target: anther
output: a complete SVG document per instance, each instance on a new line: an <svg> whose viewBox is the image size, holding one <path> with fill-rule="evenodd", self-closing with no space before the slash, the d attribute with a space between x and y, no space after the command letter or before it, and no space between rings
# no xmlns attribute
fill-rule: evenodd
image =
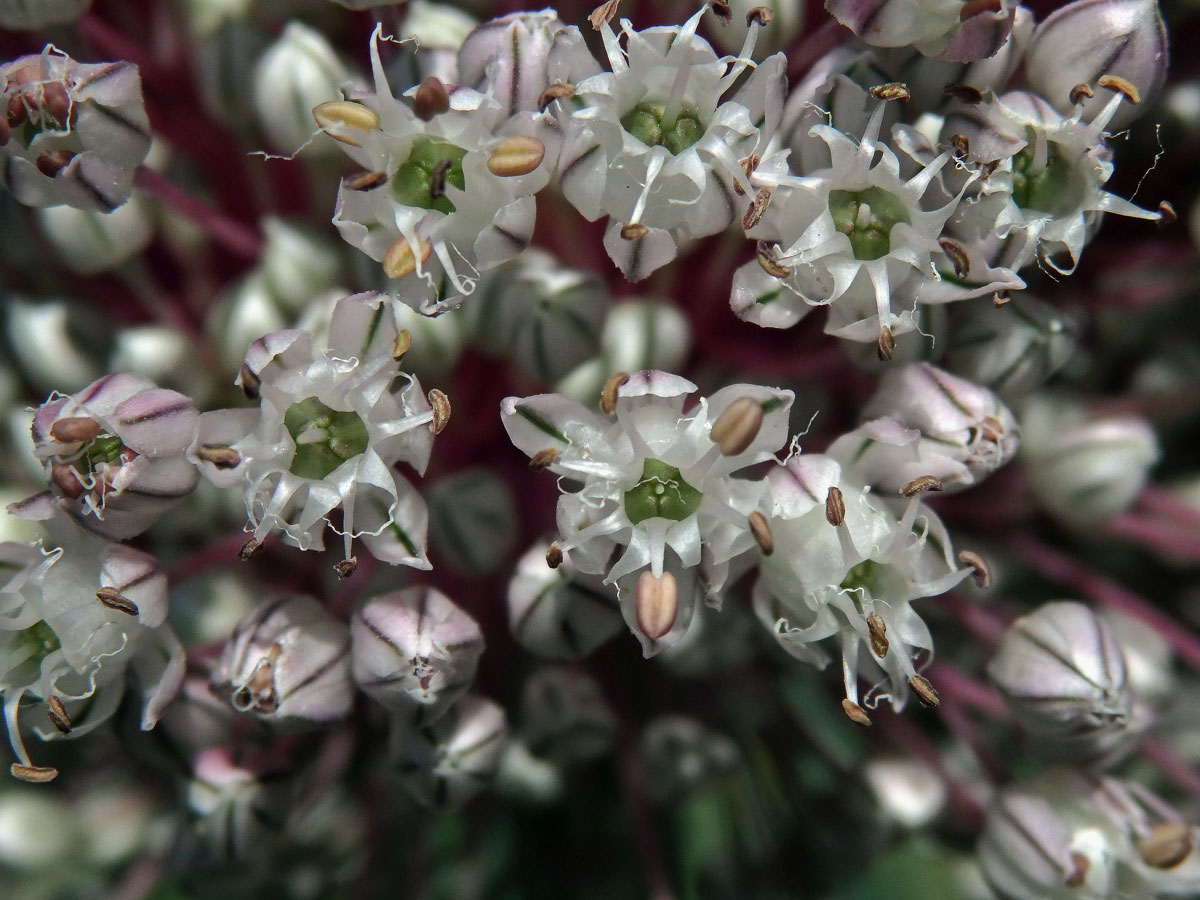
<svg viewBox="0 0 1200 900"><path fill-rule="evenodd" d="M763 6L757 6L750 9L746 15L746 23L749 27L752 23L756 23L762 26L768 26L772 21L775 13L770 8Z"/></svg>
<svg viewBox="0 0 1200 900"><path fill-rule="evenodd" d="M196 452L197 457L214 465L216 469L227 470L237 467L241 462L241 457L236 451L227 446L216 444L204 444L199 446Z"/></svg>
<svg viewBox="0 0 1200 900"><path fill-rule="evenodd" d="M964 246L951 238L940 238L938 242L941 248L953 265L956 277L963 278L969 274L970 268L970 262L968 254Z"/></svg>
<svg viewBox="0 0 1200 900"><path fill-rule="evenodd" d="M261 381L255 372L250 368L248 364L243 363L239 373L239 379L243 392L248 399L254 400L259 399L260 393Z"/></svg>
<svg viewBox="0 0 1200 900"><path fill-rule="evenodd" d="M356 571L358 564L356 556L352 556L336 563L333 568L339 580L346 579Z"/></svg>
<svg viewBox="0 0 1200 900"><path fill-rule="evenodd" d="M366 171L345 178L342 183L348 190L361 191L369 190L384 184L387 180L387 175L383 172Z"/></svg>
<svg viewBox="0 0 1200 900"><path fill-rule="evenodd" d="M40 172L48 177L56 177L62 170L68 166L75 156L73 152L65 150L54 150L40 153L34 163Z"/></svg>
<svg viewBox="0 0 1200 900"><path fill-rule="evenodd" d="M638 627L650 640L657 640L669 632L675 623L678 611L678 587L675 577L668 571L657 577L649 571L645 571L638 577L635 599L635 613Z"/></svg>
<svg viewBox="0 0 1200 900"><path fill-rule="evenodd" d="M877 658L882 659L886 656L890 648L890 644L886 636L886 625L882 617L878 614L873 612L867 618L870 644L872 651Z"/></svg>
<svg viewBox="0 0 1200 900"><path fill-rule="evenodd" d="M873 724L867 713L861 706L847 698L842 700L842 708L846 716L853 722L861 726L869 727Z"/></svg>
<svg viewBox="0 0 1200 900"><path fill-rule="evenodd" d="M749 448L760 432L763 420L763 412L761 403L753 397L745 396L734 401L719 415L710 428L710 438L718 447L722 455L728 457L737 456Z"/></svg>
<svg viewBox="0 0 1200 900"><path fill-rule="evenodd" d="M10 766L10 773L17 779L30 783L46 783L55 779L59 773L57 769L50 767L33 766L14 763Z"/></svg>
<svg viewBox="0 0 1200 900"><path fill-rule="evenodd" d="M73 467L63 463L53 463L50 468L50 478L63 497L72 500L78 499L84 492L84 487Z"/></svg>
<svg viewBox="0 0 1200 900"><path fill-rule="evenodd" d="M546 562L548 567L552 569L557 569L563 562L564 557L563 552L560 546L557 542L553 542L547 551L546 556Z"/></svg>
<svg viewBox="0 0 1200 900"><path fill-rule="evenodd" d="M957 555L958 561L973 570L972 577L978 587L984 589L990 587L992 579L990 567L980 555L968 550L960 550Z"/></svg>
<svg viewBox="0 0 1200 900"><path fill-rule="evenodd" d="M1166 227L1177 221L1178 216L1172 204L1165 200L1160 202L1158 206L1159 218L1157 224L1160 228Z"/></svg>
<svg viewBox="0 0 1200 900"><path fill-rule="evenodd" d="M965 135L959 134L952 135L951 142L955 158L961 160L966 159L970 153L970 144L969 140Z"/></svg>
<svg viewBox="0 0 1200 900"><path fill-rule="evenodd" d="M1078 852L1072 852L1069 857L1072 865L1072 870L1067 875L1064 882L1066 886L1074 888L1083 885L1086 879L1090 866L1088 859L1082 854Z"/></svg>
<svg viewBox="0 0 1200 900"><path fill-rule="evenodd" d="M338 133L329 129L339 126L348 129L365 133L379 129L380 119L377 113L360 103L345 100L325 101L312 109L314 119L323 132L335 140L357 148L362 146L358 140L343 133Z"/></svg>
<svg viewBox="0 0 1200 900"><path fill-rule="evenodd" d="M256 555L261 549L263 545L263 541L252 538L246 541L240 549L238 555L240 560L247 561Z"/></svg>
<svg viewBox="0 0 1200 900"><path fill-rule="evenodd" d="M619 388L629 380L629 375L624 372L617 372L610 376L605 383L601 391L599 405L602 412L608 415L615 414Z"/></svg>
<svg viewBox="0 0 1200 900"><path fill-rule="evenodd" d="M890 82L871 87L868 92L873 98L888 101L905 100L909 99L910 95L906 85L900 82Z"/></svg>
<svg viewBox="0 0 1200 900"><path fill-rule="evenodd" d="M449 94L443 82L434 75L428 75L413 94L413 111L418 118L424 121L431 121L435 116L450 110Z"/></svg>
<svg viewBox="0 0 1200 900"><path fill-rule="evenodd" d="M831 486L828 491L825 503L825 512L827 521L833 526L838 527L844 524L846 510L843 493L835 486Z"/></svg>
<svg viewBox="0 0 1200 900"><path fill-rule="evenodd" d="M771 276L781 279L785 279L790 276L791 270L776 261L768 244L764 241L758 241L756 248L756 259L761 268Z"/></svg>
<svg viewBox="0 0 1200 900"><path fill-rule="evenodd" d="M1147 865L1157 869L1170 869L1179 865L1191 854L1193 847L1190 825L1183 822L1167 822L1154 825L1146 836L1136 841L1135 845L1141 858Z"/></svg>
<svg viewBox="0 0 1200 900"><path fill-rule="evenodd" d="M65 87L60 83L52 82L43 85L41 103L41 110L57 123L63 125L67 124L74 110Z"/></svg>
<svg viewBox="0 0 1200 900"><path fill-rule="evenodd" d="M774 551L773 535L766 517L759 511L750 512L748 519L750 531L764 556L771 556Z"/></svg>
<svg viewBox="0 0 1200 900"><path fill-rule="evenodd" d="M747 231L754 227L760 221L770 202L771 192L770 188L764 187L758 191L743 217L742 222L743 229Z"/></svg>
<svg viewBox="0 0 1200 900"><path fill-rule="evenodd" d="M588 19L594 30L599 31L603 23L610 23L617 13L621 0L609 0L594 9L590 14Z"/></svg>
<svg viewBox="0 0 1200 900"><path fill-rule="evenodd" d="M55 728L63 735L68 735L71 731L71 724L69 716L61 701L57 696L51 695L47 700L47 708L48 717Z"/></svg>
<svg viewBox="0 0 1200 900"><path fill-rule="evenodd" d="M562 82L557 82L548 86L539 97L538 102L538 108L543 111L552 102L556 100L568 98L574 96L575 92L575 87L570 84Z"/></svg>
<svg viewBox="0 0 1200 900"><path fill-rule="evenodd" d="M394 361L399 362L409 350L411 346L411 333L406 329L401 329L393 341L391 354Z"/></svg>
<svg viewBox="0 0 1200 900"><path fill-rule="evenodd" d="M132 616L138 616L140 611L136 604L121 594L114 588L106 586L96 591L95 597L107 608Z"/></svg>
<svg viewBox="0 0 1200 900"><path fill-rule="evenodd" d="M748 179L757 168L762 158L757 154L751 154L738 162L743 172ZM735 193L740 196L744 195L745 191L741 184L735 182L734 187Z"/></svg>
<svg viewBox="0 0 1200 900"><path fill-rule="evenodd" d="M502 177L512 177L525 175L534 171L544 160L546 147L542 141L532 136L513 136L503 140L493 149L486 163L488 169L492 174Z"/></svg>
<svg viewBox="0 0 1200 900"><path fill-rule="evenodd" d="M636 240L642 238L647 234L649 229L644 224L638 223L630 223L622 226L620 230L620 236L626 240Z"/></svg>
<svg viewBox="0 0 1200 900"><path fill-rule="evenodd" d="M1072 106L1077 106L1094 97L1094 93L1090 86L1086 83L1079 83L1073 87L1069 93L1069 100Z"/></svg>
<svg viewBox="0 0 1200 900"><path fill-rule="evenodd" d="M530 458L529 465L531 469L540 471L546 469L556 461L558 457L558 451L554 448L546 448L536 453Z"/></svg>
<svg viewBox="0 0 1200 900"><path fill-rule="evenodd" d="M86 417L69 417L56 420L49 429L50 436L56 441L63 443L75 443L93 440L101 433L101 426L93 418Z"/></svg>
<svg viewBox="0 0 1200 900"><path fill-rule="evenodd" d="M995 293L993 296L993 303L994 307L999 308L1007 304L1010 300L1010 296L1008 291L1001 291Z"/></svg>
<svg viewBox="0 0 1200 900"><path fill-rule="evenodd" d="M396 279L403 278L417 270L418 258L414 253L409 239L401 234L390 246L384 255L382 264L385 275L390 278ZM430 256L432 252L432 244L421 238L417 238L417 245L420 256L419 262L423 264Z"/></svg>
<svg viewBox="0 0 1200 900"><path fill-rule="evenodd" d="M940 704L940 699L938 693L924 676L918 675L913 675L908 680L909 685L920 702L925 706L931 708L935 708Z"/></svg>
<svg viewBox="0 0 1200 900"><path fill-rule="evenodd" d="M445 196L446 175L453 166L453 161L447 158L443 158L434 166L430 173L428 190L430 197L435 199Z"/></svg>
<svg viewBox="0 0 1200 900"><path fill-rule="evenodd" d="M1097 79L1098 86L1123 95L1127 101L1135 105L1140 104L1140 93L1136 85L1119 76L1107 74Z"/></svg>
<svg viewBox="0 0 1200 900"><path fill-rule="evenodd" d="M430 431L435 435L440 434L449 422L451 414L451 406L448 396L440 390L433 389L428 392L427 399L432 409L433 419L430 425Z"/></svg>
<svg viewBox="0 0 1200 900"><path fill-rule="evenodd" d="M984 95L980 89L972 85L961 83L946 83L943 87L943 95L963 103L973 105L981 103Z"/></svg>
<svg viewBox="0 0 1200 900"><path fill-rule="evenodd" d="M924 475L916 478L901 486L899 493L906 498L910 498L919 493L931 491L935 492L943 490L943 484L937 477L930 475Z"/></svg>
<svg viewBox="0 0 1200 900"><path fill-rule="evenodd" d="M881 327L877 343L877 354L880 361L888 362L892 360L896 344L894 336L890 328L886 325Z"/></svg>
<svg viewBox="0 0 1200 900"><path fill-rule="evenodd" d="M728 26L732 20L732 10L730 4L725 0L710 0L709 6L712 10L714 15L723 26Z"/></svg>

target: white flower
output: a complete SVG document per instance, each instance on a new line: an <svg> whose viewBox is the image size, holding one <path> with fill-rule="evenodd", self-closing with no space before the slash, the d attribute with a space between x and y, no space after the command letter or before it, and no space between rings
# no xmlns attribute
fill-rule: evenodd
<svg viewBox="0 0 1200 900"><path fill-rule="evenodd" d="M557 131L548 115L524 112L511 117L493 98L465 87L448 89L433 77L412 91L413 107L392 95L379 54L380 30L373 34L371 53L375 92L319 105L313 112L318 121L368 173L342 182L333 221L345 240L382 264L386 275L398 281L393 288L400 300L427 313L455 305L476 289L478 275L516 256L530 241L536 216L533 195L548 183L557 145Z"/></svg>
<svg viewBox="0 0 1200 900"><path fill-rule="evenodd" d="M932 656L932 640L927 627L911 605L913 600L942 593L962 580L969 571L956 568L947 531L933 512L919 509L919 496L912 497L899 515L889 504L848 476L833 458L820 455L801 454L790 458L767 476L774 504L769 523L775 546L774 553L762 559L753 597L756 613L790 655L822 667L830 656L817 642L836 636L840 645L847 701L859 706L858 680L860 672L875 681L863 702L869 709L888 698L897 710L904 706L913 680Z"/></svg>
<svg viewBox="0 0 1200 900"><path fill-rule="evenodd" d="M626 618L649 654L681 638L699 590L690 589L703 558L719 573L735 555L755 546L745 510L739 509L741 493L732 473L768 459L786 442L792 392L751 385L728 386L684 413L684 401L697 387L683 378L660 371L641 371L616 388L609 415L598 414L562 396L550 394L503 400L501 409L505 427L514 445L558 476L581 484L560 497L557 514L562 549L581 572L606 575L605 583L617 583ZM724 532L727 525L742 535L740 541Z"/></svg>
<svg viewBox="0 0 1200 900"><path fill-rule="evenodd" d="M113 714L123 693L125 671L132 663L148 696L141 727L151 729L180 686L184 672L183 649L165 622L167 607L167 578L151 556L124 545L108 543L78 528L57 510L48 492L9 507L13 514L44 522L53 550L42 545L0 544L0 684L9 739L20 765L44 772L31 764L20 734L19 717L35 712L33 730L43 739L87 734ZM37 698L36 707L22 701L27 697ZM17 777L31 777L17 768Z"/></svg>
<svg viewBox="0 0 1200 900"><path fill-rule="evenodd" d="M993 55L1006 41L1012 27L1017 4L1009 0L985 4L967 3L962 0L826 0L825 8L841 23L867 44L880 47L904 47L911 45L925 55L960 62L968 62Z"/></svg>
<svg viewBox="0 0 1200 900"><path fill-rule="evenodd" d="M386 298L378 294L358 294L343 299L335 306L324 348L306 331L281 331L268 335L251 345L238 380L245 391L261 400L258 410L225 410L204 414L190 455L209 479L222 486L242 485L255 542L276 530L301 549L322 549L325 525L343 535L346 560L351 560L352 540L360 537L376 557L392 563L429 569L424 549L428 514L423 500L394 466L403 461L422 474L432 451L432 424L441 425L415 378L401 372L392 355L398 333ZM340 527L327 519L336 508L341 510Z"/></svg>
<svg viewBox="0 0 1200 900"><path fill-rule="evenodd" d="M778 122L783 103L785 59L779 53L762 62L737 91L730 93L747 66L759 25L755 22L739 57L719 57L707 42L695 34L707 4L683 25L634 31L628 19L621 22L624 48L607 21L599 25L611 71L580 81L570 101L558 101L565 134L559 169L563 194L588 221L610 216L604 246L627 279L637 281L676 257L680 243L720 231L731 222L735 210L728 186L735 184L754 196L741 162L762 151Z"/></svg>

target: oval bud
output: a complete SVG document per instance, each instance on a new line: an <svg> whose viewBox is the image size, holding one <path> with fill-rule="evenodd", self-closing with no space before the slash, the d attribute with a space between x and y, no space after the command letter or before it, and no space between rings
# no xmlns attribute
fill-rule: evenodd
<svg viewBox="0 0 1200 900"><path fill-rule="evenodd" d="M527 680L522 692L520 728L521 735L535 755L563 765L585 762L605 754L611 747L616 728L616 719L604 699L600 687L591 676L580 670L563 666L542 666Z"/></svg>
<svg viewBox="0 0 1200 900"><path fill-rule="evenodd" d="M340 85L349 80L350 73L329 42L321 33L297 21L288 21L281 34L262 55L253 73L254 106L260 127L272 146L287 152L296 152L313 136L313 118L305 111L314 110L340 96ZM313 145L317 152L336 155L340 153L333 144L321 139ZM354 128L354 121L342 117L341 121ZM318 116L318 124L323 128L332 120L324 121Z"/></svg>

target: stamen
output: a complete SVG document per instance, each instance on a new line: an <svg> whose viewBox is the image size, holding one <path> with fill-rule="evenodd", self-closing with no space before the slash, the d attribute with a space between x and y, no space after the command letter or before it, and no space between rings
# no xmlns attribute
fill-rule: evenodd
<svg viewBox="0 0 1200 900"><path fill-rule="evenodd" d="M1087 83L1079 83L1073 87L1069 93L1069 100L1072 106L1077 106L1094 97L1094 93L1091 88Z"/></svg>
<svg viewBox="0 0 1200 900"><path fill-rule="evenodd" d="M418 268L418 257L413 253L412 245L406 236L400 235L389 247L384 256L382 263L385 275L390 278L399 279L413 273ZM421 238L417 238L417 245L421 264L427 261L432 252L432 244Z"/></svg>
<svg viewBox="0 0 1200 900"><path fill-rule="evenodd" d="M935 708L940 704L940 699L938 693L924 676L918 675L913 675L908 680L909 685L920 702L925 706L931 708Z"/></svg>
<svg viewBox="0 0 1200 900"><path fill-rule="evenodd" d="M431 432L435 435L440 434L448 423L451 415L451 408L448 396L443 392L437 389L433 389L428 392L427 398L432 409L433 417L429 427Z"/></svg>
<svg viewBox="0 0 1200 900"><path fill-rule="evenodd" d="M552 542L546 554L546 562L548 567L552 569L557 569L563 562L563 552L558 542Z"/></svg>
<svg viewBox="0 0 1200 900"><path fill-rule="evenodd" d="M1169 226L1177 220L1178 216L1172 204L1165 200L1159 203L1158 207L1159 219L1157 223L1160 228Z"/></svg>
<svg viewBox="0 0 1200 900"><path fill-rule="evenodd" d="M1132 104L1136 105L1140 103L1140 93L1136 85L1118 75L1106 74L1097 79L1098 86L1122 95Z"/></svg>
<svg viewBox="0 0 1200 900"><path fill-rule="evenodd" d="M892 360L896 344L894 336L891 330L887 325L881 326L879 337L877 343L877 353L879 360L884 362Z"/></svg>
<svg viewBox="0 0 1200 900"><path fill-rule="evenodd" d="M534 171L544 160L546 147L542 141L532 136L514 136L505 139L493 149L486 163L488 169L492 174L502 177L512 177L525 175Z"/></svg>
<svg viewBox="0 0 1200 900"><path fill-rule="evenodd" d="M248 399L254 400L259 399L260 393L261 381L255 372L250 368L248 364L243 363L239 373L239 379L243 392Z"/></svg>
<svg viewBox="0 0 1200 900"><path fill-rule="evenodd" d="M428 75L413 94L413 110L415 115L423 121L431 121L435 116L450 110L449 94L443 82L434 75Z"/></svg>
<svg viewBox="0 0 1200 900"><path fill-rule="evenodd" d="M18 779L30 783L46 783L55 779L59 773L57 769L50 767L43 767L13 763L10 767L11 774Z"/></svg>
<svg viewBox="0 0 1200 900"><path fill-rule="evenodd" d="M873 724L867 713L861 706L847 698L842 700L842 708L847 717L853 722L861 726L869 727Z"/></svg>
<svg viewBox="0 0 1200 900"><path fill-rule="evenodd" d="M828 491L825 504L826 519L831 525L838 527L844 524L846 511L844 497L840 489L835 486L831 486Z"/></svg>
<svg viewBox="0 0 1200 900"><path fill-rule="evenodd" d="M599 31L603 23L611 23L618 10L621 0L609 0L594 9L588 18L594 30Z"/></svg>
<svg viewBox="0 0 1200 900"><path fill-rule="evenodd" d="M48 717L52 724L61 734L66 735L71 732L71 724L69 716L61 701L57 696L52 695L47 699Z"/></svg>
<svg viewBox="0 0 1200 900"><path fill-rule="evenodd" d="M759 434L764 417L761 403L753 397L746 396L739 398L729 405L713 423L710 429L710 438L718 447L722 455L730 457L739 455L750 447Z"/></svg>
<svg viewBox="0 0 1200 900"><path fill-rule="evenodd" d="M601 411L608 415L615 414L619 388L629 380L629 374L622 372L618 372L611 375L602 388L599 404Z"/></svg>
<svg viewBox="0 0 1200 900"><path fill-rule="evenodd" d="M51 426L49 430L50 437L59 443L79 443L93 440L100 435L102 429L99 423L87 416L81 417L69 417L56 420Z"/></svg>
<svg viewBox="0 0 1200 900"><path fill-rule="evenodd" d="M348 190L359 191L364 191L369 190L384 184L387 180L387 175L383 172L378 172L366 171L343 179L343 184Z"/></svg>
<svg viewBox="0 0 1200 900"><path fill-rule="evenodd" d="M761 512L755 511L749 514L748 519L750 530L755 540L764 556L771 556L774 551L773 535L766 518Z"/></svg>
<svg viewBox="0 0 1200 900"><path fill-rule="evenodd" d="M642 632L652 640L657 640L669 632L675 623L678 611L678 587L675 577L669 572L663 572L659 577L649 571L645 571L639 577L636 588L635 607L637 625Z"/></svg>
<svg viewBox="0 0 1200 900"><path fill-rule="evenodd" d="M114 588L105 586L97 590L95 596L105 606L116 611L132 616L138 616L140 611L135 603L122 595Z"/></svg>
<svg viewBox="0 0 1200 900"><path fill-rule="evenodd" d="M980 89L971 85L962 83L948 83L943 85L943 95L965 104L974 105L981 103L984 95Z"/></svg>
<svg viewBox="0 0 1200 900"><path fill-rule="evenodd" d="M554 448L546 448L534 454L530 459L529 466L531 469L540 471L546 469L556 461L558 457L558 451Z"/></svg>
<svg viewBox="0 0 1200 900"><path fill-rule="evenodd" d="M987 563L980 555L968 550L960 550L957 555L958 561L973 570L973 578L977 586L982 589L987 589L991 584L991 570Z"/></svg>
<svg viewBox="0 0 1200 900"><path fill-rule="evenodd" d="M763 187L758 191L743 217L742 222L743 229L747 231L751 229L760 221L770 202L771 194L771 188Z"/></svg>
<svg viewBox="0 0 1200 900"><path fill-rule="evenodd" d="M889 82L869 88L868 92L873 98L887 101L908 100L910 95L906 85L900 82Z"/></svg>
<svg viewBox="0 0 1200 900"><path fill-rule="evenodd" d="M638 240L645 236L649 230L646 226L640 223L624 224L620 230L620 236L626 240Z"/></svg>
<svg viewBox="0 0 1200 900"><path fill-rule="evenodd" d="M900 495L909 498L923 492L930 491L938 492L943 490L943 484L937 477L930 475L920 476L904 484L899 490Z"/></svg>
<svg viewBox="0 0 1200 900"><path fill-rule="evenodd" d="M358 564L356 556L350 556L335 564L333 568L339 580L343 580L349 577L356 571Z"/></svg>
<svg viewBox="0 0 1200 900"><path fill-rule="evenodd" d="M240 560L244 561L248 561L260 551L263 545L263 541L255 538L252 538L244 543L238 554Z"/></svg>
<svg viewBox="0 0 1200 900"><path fill-rule="evenodd" d="M770 275L782 280L790 276L792 270L777 262L769 245L764 241L759 241L756 246L756 260L762 269Z"/></svg>
<svg viewBox="0 0 1200 900"><path fill-rule="evenodd" d="M968 254L964 246L951 238L940 238L938 242L942 250L951 261L956 277L964 278L970 273L970 262Z"/></svg>
<svg viewBox="0 0 1200 900"><path fill-rule="evenodd" d="M380 129L381 122L377 113L360 103L343 100L323 102L312 109L314 119L321 130L333 139L351 146L362 147L360 141L344 133L346 129L366 133Z"/></svg>
<svg viewBox="0 0 1200 900"><path fill-rule="evenodd" d="M1082 854L1078 852L1072 852L1069 857L1072 865L1072 870L1067 876L1065 880L1065 885L1072 888L1081 886L1085 882L1090 866L1088 859Z"/></svg>
<svg viewBox="0 0 1200 900"><path fill-rule="evenodd" d="M882 659L888 655L890 644L886 636L886 625L882 617L877 613L872 612L867 618L867 623L871 648L875 656Z"/></svg>
<svg viewBox="0 0 1200 900"><path fill-rule="evenodd" d="M394 339L391 353L393 361L400 362L411 346L411 333L406 329L401 329Z"/></svg>
<svg viewBox="0 0 1200 900"><path fill-rule="evenodd" d="M227 446L215 444L202 444L196 451L197 457L214 465L217 469L226 470L237 467L241 462L241 457L236 451Z"/></svg>
<svg viewBox="0 0 1200 900"><path fill-rule="evenodd" d="M539 111L544 111L548 105L556 100L565 99L574 96L575 92L575 86L567 83L557 82L548 86L539 97L538 104Z"/></svg>
<svg viewBox="0 0 1200 900"><path fill-rule="evenodd" d="M1164 870L1174 868L1186 860L1193 850L1193 845L1190 826L1183 822L1167 822L1155 825L1146 836L1136 841L1135 845L1141 858L1148 866Z"/></svg>

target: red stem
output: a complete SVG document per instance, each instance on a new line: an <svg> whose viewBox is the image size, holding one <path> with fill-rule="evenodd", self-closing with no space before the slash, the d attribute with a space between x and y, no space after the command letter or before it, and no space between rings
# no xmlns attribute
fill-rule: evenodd
<svg viewBox="0 0 1200 900"><path fill-rule="evenodd" d="M229 217L220 211L192 197L159 173L145 166L140 166L135 173L135 185L204 230L211 238L230 252L247 259L254 260L260 256L264 240L253 230Z"/></svg>
<svg viewBox="0 0 1200 900"><path fill-rule="evenodd" d="M1112 518L1104 529L1107 534L1128 540L1169 556L1192 562L1200 562L1200 535L1181 532L1179 524L1153 520L1134 513L1123 513Z"/></svg>

